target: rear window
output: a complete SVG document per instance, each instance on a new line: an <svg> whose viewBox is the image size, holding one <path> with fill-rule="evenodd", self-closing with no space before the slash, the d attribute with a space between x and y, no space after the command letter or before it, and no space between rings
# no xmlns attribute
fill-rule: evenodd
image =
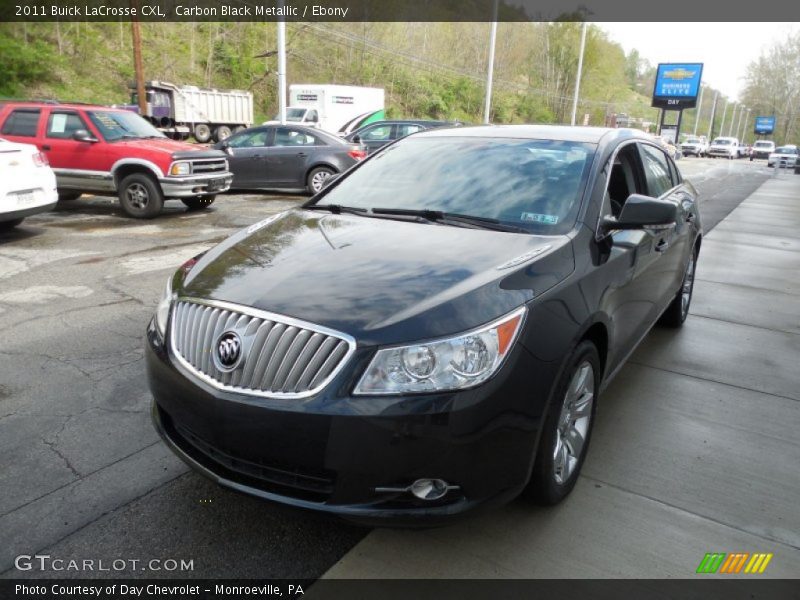
<svg viewBox="0 0 800 600"><path fill-rule="evenodd" d="M37 132L37 127L41 110L37 109L19 109L13 111L8 117L5 122L0 133L6 135L28 137L35 137Z"/></svg>

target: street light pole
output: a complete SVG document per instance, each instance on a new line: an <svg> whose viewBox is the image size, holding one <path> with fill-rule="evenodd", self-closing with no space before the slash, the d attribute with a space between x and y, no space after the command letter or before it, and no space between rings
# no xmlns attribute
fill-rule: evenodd
<svg viewBox="0 0 800 600"><path fill-rule="evenodd" d="M747 110L747 117L745 121L742 134L744 139L746 139L747 133L747 125L749 121L751 110L749 107Z"/></svg>
<svg viewBox="0 0 800 600"><path fill-rule="evenodd" d="M282 17L277 21L278 65L278 78L279 100L279 120L282 125L286 124L286 103L287 99L286 88L286 55L285 38L286 24Z"/></svg>
<svg viewBox="0 0 800 600"><path fill-rule="evenodd" d="M739 107L738 103L734 103L734 107L731 120L731 123L729 127L728 136L732 136L733 132L733 128L736 120L736 112Z"/></svg>
<svg viewBox="0 0 800 600"><path fill-rule="evenodd" d="M495 52L497 25L498 0L495 0L493 7L493 19L491 24L490 35L489 55L488 60L487 77L483 121L484 124L489 124L490 120L491 102L493 79L493 71Z"/></svg>
<svg viewBox="0 0 800 600"><path fill-rule="evenodd" d="M696 113L696 117L693 134L695 136L697 136L697 132L701 113L704 89L702 82L701 83L700 90L700 94L697 108Z"/></svg>
<svg viewBox="0 0 800 600"><path fill-rule="evenodd" d="M710 143L712 139L713 124L715 119L716 109L719 92L716 90L714 97L709 125L708 133L707 138L708 143Z"/></svg>
<svg viewBox="0 0 800 600"><path fill-rule="evenodd" d="M571 125L575 127L578 99L579 99L580 83L581 79L586 37L587 24L584 20L582 24L580 49L578 67L577 71L571 119Z"/></svg>
<svg viewBox="0 0 800 600"><path fill-rule="evenodd" d="M724 108L722 120L720 128L720 136L724 135L724 126L726 118L727 111L728 105L729 104L727 100L725 100L725 106Z"/></svg>
<svg viewBox="0 0 800 600"><path fill-rule="evenodd" d="M743 116L746 108L747 107L743 106L740 112L739 121L737 124L736 131L736 136L738 139L740 135L739 132L741 128L743 120Z"/></svg>

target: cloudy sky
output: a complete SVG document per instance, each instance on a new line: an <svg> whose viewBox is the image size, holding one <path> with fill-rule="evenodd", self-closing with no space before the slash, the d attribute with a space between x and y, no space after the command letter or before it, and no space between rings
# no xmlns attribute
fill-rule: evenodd
<svg viewBox="0 0 800 600"><path fill-rule="evenodd" d="M627 52L634 48L638 49L641 55L655 65L660 62L704 62L703 81L720 90L732 100L736 100L744 85L742 78L747 65L754 60L776 40L783 38L800 29L800 23L638 23L597 23L596 25L608 32L612 40L620 44Z"/></svg>

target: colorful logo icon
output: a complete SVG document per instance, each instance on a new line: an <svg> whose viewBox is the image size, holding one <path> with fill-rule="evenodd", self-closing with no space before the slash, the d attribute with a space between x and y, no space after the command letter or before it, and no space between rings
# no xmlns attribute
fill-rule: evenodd
<svg viewBox="0 0 800 600"><path fill-rule="evenodd" d="M706 553L696 571L699 574L713 574L717 573L724 574L763 574L774 554L770 553Z"/></svg>

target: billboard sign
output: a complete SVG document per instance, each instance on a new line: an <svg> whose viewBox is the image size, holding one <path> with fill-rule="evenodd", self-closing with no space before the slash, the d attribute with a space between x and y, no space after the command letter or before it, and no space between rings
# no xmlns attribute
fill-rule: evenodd
<svg viewBox="0 0 800 600"><path fill-rule="evenodd" d="M702 63L662 63L658 65L651 106L671 110L680 110L695 107L700 88L703 67Z"/></svg>
<svg viewBox="0 0 800 600"><path fill-rule="evenodd" d="M755 125L754 130L755 134L771 134L774 132L776 119L774 116L757 116L755 119Z"/></svg>

